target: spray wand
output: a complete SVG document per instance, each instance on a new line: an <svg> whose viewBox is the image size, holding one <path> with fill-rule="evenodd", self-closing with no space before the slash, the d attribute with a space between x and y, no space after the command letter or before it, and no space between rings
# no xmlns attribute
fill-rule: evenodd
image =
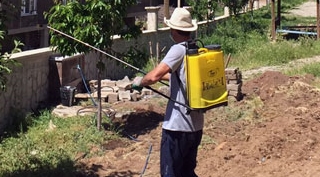
<svg viewBox="0 0 320 177"><path fill-rule="evenodd" d="M86 46L93 49L118 61L134 69L143 74L147 74L146 72L124 61L102 50L91 45L65 33L53 28L49 26L47 26L47 28L65 36ZM168 99L171 101L172 101L187 108L188 110L188 112L194 109L185 104L175 100L166 95L159 91L154 89L153 88L149 86L145 86L145 88L149 89ZM168 86L168 84L164 82L160 81L159 82L161 83L167 86Z"/></svg>
<svg viewBox="0 0 320 177"><path fill-rule="evenodd" d="M82 44L97 51L114 59L134 69L143 74L147 74L146 72L126 62L106 52L89 44L84 42L69 35L60 31L49 26L46 27L56 32L65 36ZM162 82L161 83L168 86L168 84L164 82L160 81L158 82Z"/></svg>

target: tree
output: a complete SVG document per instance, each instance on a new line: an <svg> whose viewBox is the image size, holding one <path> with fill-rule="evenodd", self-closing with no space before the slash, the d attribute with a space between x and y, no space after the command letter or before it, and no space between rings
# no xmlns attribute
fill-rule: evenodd
<svg viewBox="0 0 320 177"><path fill-rule="evenodd" d="M235 15L238 15L241 10L250 2L253 0L206 0L196 0L198 1L191 0L187 0L187 2L192 8L192 16L198 20L200 21L207 20L213 20L215 16L215 13L218 7L222 4L225 6L229 7L231 13Z"/></svg>
<svg viewBox="0 0 320 177"><path fill-rule="evenodd" d="M136 0L69 0L65 6L58 1L56 5L50 9L50 11L44 15L48 20L49 26L59 31L61 31L83 42L101 50L106 50L111 49L114 35L119 35L124 38L128 39L137 37L141 32L139 26L126 26L123 19L127 16L126 12L128 8L136 3ZM52 36L51 39L51 45L55 46L57 51L64 55L70 55L78 53L87 53L91 51L91 48L83 44L60 35L56 35L51 31ZM97 124L99 131L101 124L101 72L104 68L104 65L102 61L101 52L100 54L100 58L97 64L98 74L98 111Z"/></svg>
<svg viewBox="0 0 320 177"><path fill-rule="evenodd" d="M125 35L130 34L129 38L138 36L140 32L136 26L126 28L123 19L126 15L126 9L135 3L135 0L87 0L83 3L79 0L73 0L65 5L59 3L52 7L49 12L45 14L46 18L48 19L48 23L51 27L68 34L97 48L102 49L111 48L114 35L120 35L124 37L129 37ZM81 44L76 41L57 35L52 35L51 40L51 44L57 47L56 49L63 55L71 55L77 53L88 53L91 49L86 46Z"/></svg>
<svg viewBox="0 0 320 177"><path fill-rule="evenodd" d="M211 20L214 19L215 13L218 6L219 2L212 0L196 0L198 1L191 0L187 0L187 3L192 7L192 11L191 12L193 17L197 19L199 21L207 20Z"/></svg>
<svg viewBox="0 0 320 177"><path fill-rule="evenodd" d="M20 65L20 63L15 60L10 58L13 53L21 52L21 50L19 47L23 45L23 44L18 41L14 41L15 46L11 53L7 53L7 52L3 54L1 52L0 59L0 94L2 90L3 91L6 91L6 86L8 79L8 77L7 79L8 74L12 73L12 70L14 66ZM0 31L0 40L3 40L5 35L4 31ZM0 48L1 50L1 45Z"/></svg>
<svg viewBox="0 0 320 177"><path fill-rule="evenodd" d="M250 0L222 0L227 7L229 7L230 11L230 13L237 16L239 13L239 12L243 10L246 5L248 5L248 4Z"/></svg>
<svg viewBox="0 0 320 177"><path fill-rule="evenodd" d="M7 77L12 71L13 67L19 65L20 63L10 58L12 53L16 53L22 51L19 47L23 45L21 42L15 40L14 42L14 46L13 50L9 53L8 52L4 53L0 53L0 93L4 91L6 91L6 87L8 79ZM5 23L7 19L8 15L6 10L4 9L9 9L13 7L13 6L9 1L1 0L0 1L1 8L0 11L0 41L1 41L5 38L6 34L6 27ZM0 51L2 48L2 46L0 42Z"/></svg>

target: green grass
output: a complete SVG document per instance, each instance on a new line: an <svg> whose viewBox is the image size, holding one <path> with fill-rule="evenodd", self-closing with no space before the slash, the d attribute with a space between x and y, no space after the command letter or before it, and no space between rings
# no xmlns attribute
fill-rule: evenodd
<svg viewBox="0 0 320 177"><path fill-rule="evenodd" d="M320 63L317 62L315 63L306 64L300 67L292 67L292 68L285 71L284 73L290 76L295 76L299 75L301 76L310 74L316 77L314 81L311 84L316 87L319 88L320 88L320 81L319 83L320 77Z"/></svg>
<svg viewBox="0 0 320 177"><path fill-rule="evenodd" d="M212 35L201 36L200 38L204 43L205 45L212 44L220 44L225 55L225 59L230 53L231 57L228 67L237 67L243 70L253 69L264 66L271 66L284 64L297 59L311 57L311 56L320 55L320 41L316 41L314 37L300 36L299 38L288 40L278 34L276 42L271 42L270 38L271 34L270 30L271 22L270 8L265 7L261 9L254 11L253 16L251 13L247 13L240 16L238 18L234 17L218 24ZM305 17L298 17L288 15L282 19L281 24L308 24L314 22L315 18ZM305 1L301 0L297 0L293 1L282 1L282 9L285 11Z"/></svg>
<svg viewBox="0 0 320 177"><path fill-rule="evenodd" d="M0 157L1 161L0 166L0 176L74 176L77 172L75 161L79 154L85 154L87 157L97 155L103 151L102 143L113 137L106 135L104 131L98 131L96 127L92 122L92 117L87 116L83 117L59 118L52 116L49 111L45 111L38 117L33 117L33 121L31 125L29 125L27 131L3 138L0 145ZM92 152L90 151L93 147L100 150Z"/></svg>
<svg viewBox="0 0 320 177"><path fill-rule="evenodd" d="M299 68L294 68L287 71L286 70L286 74L291 75L300 75L311 74L316 77L319 77L320 79L320 63L314 63L310 64L307 64Z"/></svg>
<svg viewBox="0 0 320 177"><path fill-rule="evenodd" d="M272 66L285 64L297 59L306 58L320 54L320 42L313 39L303 38L298 41L288 41L284 40L273 43L272 42L264 43L257 41L250 41L251 45L245 46L246 49L242 52L239 52L233 55L232 59L230 62L230 66L234 67L238 67L245 70L256 68L263 66Z"/></svg>
<svg viewBox="0 0 320 177"><path fill-rule="evenodd" d="M302 17L304 18L294 16L290 16L286 14L285 13L282 17L282 21L281 25L282 27L291 26L296 26L300 25L301 26L316 25L316 17Z"/></svg>

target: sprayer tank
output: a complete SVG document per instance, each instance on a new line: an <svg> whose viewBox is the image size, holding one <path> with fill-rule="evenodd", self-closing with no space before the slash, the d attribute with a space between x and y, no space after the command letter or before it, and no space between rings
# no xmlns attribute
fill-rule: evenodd
<svg viewBox="0 0 320 177"><path fill-rule="evenodd" d="M185 65L187 80L187 95L189 102L189 106L193 108L200 108L198 109L214 107L220 105L226 105L228 100L228 93L226 88L226 84L225 69L224 64L223 53L220 45L209 45L202 48L196 49L189 49L185 58Z"/></svg>

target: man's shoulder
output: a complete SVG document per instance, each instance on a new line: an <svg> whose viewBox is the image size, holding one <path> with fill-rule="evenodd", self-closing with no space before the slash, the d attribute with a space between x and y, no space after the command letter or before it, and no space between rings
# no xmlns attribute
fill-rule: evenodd
<svg viewBox="0 0 320 177"><path fill-rule="evenodd" d="M170 50L172 50L176 52L181 51L179 52L184 52L186 49L185 45L182 43L177 43L179 44L175 44L171 46Z"/></svg>

